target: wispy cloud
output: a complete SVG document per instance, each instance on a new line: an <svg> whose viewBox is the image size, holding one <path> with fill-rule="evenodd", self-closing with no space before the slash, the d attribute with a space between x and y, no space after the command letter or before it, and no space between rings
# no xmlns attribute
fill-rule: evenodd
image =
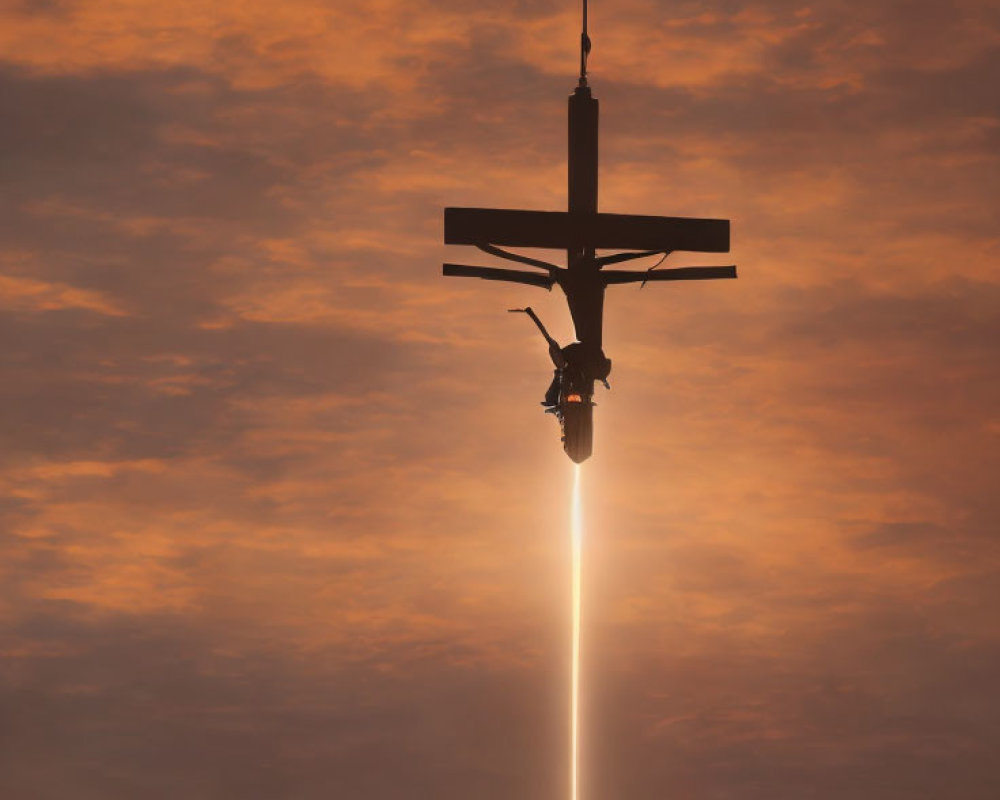
<svg viewBox="0 0 1000 800"><path fill-rule="evenodd" d="M271 4L21 2L3 12L0 93L12 110L1 127L0 412L0 624L4 625L0 704L16 737L0 753L0 795L15 797L189 797L543 798L563 793L567 472L555 424L537 405L550 374L542 342L506 308L532 303L561 340L571 331L560 294L440 278L442 205L560 208L564 201L565 100L576 71L577 13L551 3L294 3ZM610 290L606 326L614 392L598 396L596 457L587 466L586 786L593 796L707 796L986 800L994 791L997 548L997 370L1000 17L981 0L923 6L628 2L593 6L593 84L602 104L602 205L605 211L731 217L739 282Z"/></svg>

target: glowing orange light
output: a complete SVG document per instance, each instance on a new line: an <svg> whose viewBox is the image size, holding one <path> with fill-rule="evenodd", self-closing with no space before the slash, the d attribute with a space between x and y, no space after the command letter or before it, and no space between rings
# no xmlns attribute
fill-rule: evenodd
<svg viewBox="0 0 1000 800"><path fill-rule="evenodd" d="M583 529L581 491L581 466L575 465L571 515L572 611L571 705L571 800L578 800L579 724L580 643L581 611L581 578Z"/></svg>
<svg viewBox="0 0 1000 800"><path fill-rule="evenodd" d="M580 403L582 402L582 396L574 393L567 396L567 402Z"/></svg>

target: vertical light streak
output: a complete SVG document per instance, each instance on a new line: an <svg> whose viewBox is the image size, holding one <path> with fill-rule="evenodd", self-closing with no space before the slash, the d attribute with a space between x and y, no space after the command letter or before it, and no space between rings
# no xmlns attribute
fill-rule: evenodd
<svg viewBox="0 0 1000 800"><path fill-rule="evenodd" d="M579 699L580 665L581 589L582 542L583 532L581 490L581 467L578 463L575 467L571 514L572 618L571 696L571 800L578 800L579 746Z"/></svg>

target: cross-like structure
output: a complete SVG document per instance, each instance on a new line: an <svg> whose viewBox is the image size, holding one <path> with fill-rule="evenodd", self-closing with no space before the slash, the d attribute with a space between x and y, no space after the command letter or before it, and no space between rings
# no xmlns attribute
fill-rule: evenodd
<svg viewBox="0 0 1000 800"><path fill-rule="evenodd" d="M736 278L736 266L699 266L639 271L602 269L607 266L653 255L666 256L676 251L726 253L730 246L729 220L608 214L598 212L598 103L587 82L586 63L590 49L585 6L579 84L568 100L568 210L564 212L469 208L444 209L444 243L474 246L491 255L536 268L539 272L445 263L442 274L519 283L551 289L555 283L564 289L586 371L594 380L606 378L610 365L602 351L604 294L607 285L664 281ZM504 247L566 249L568 266L564 267L502 249ZM598 250L629 250L600 256Z"/></svg>

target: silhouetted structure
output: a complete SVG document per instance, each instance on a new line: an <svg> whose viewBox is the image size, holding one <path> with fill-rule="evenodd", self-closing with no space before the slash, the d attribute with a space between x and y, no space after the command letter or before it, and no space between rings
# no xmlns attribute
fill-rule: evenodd
<svg viewBox="0 0 1000 800"><path fill-rule="evenodd" d="M552 406L562 426L564 450L574 462L580 463L592 454L592 401L594 381L606 382L612 364L602 350L604 288L614 284L736 278L736 266L688 267L644 271L602 270L609 265L656 255L666 256L675 251L722 253L729 252L729 220L605 214L598 212L598 102L591 94L586 71L590 45L587 29L585 0L579 84L569 99L568 142L568 211L562 212L468 208L446 208L444 212L445 244L472 245L489 254L542 270L537 272L445 263L442 274L519 283L550 289L558 284L566 295L578 342L560 349L531 309L525 309L547 339L556 369L557 400ZM508 251L500 247L566 249L566 268ZM599 257L597 250L629 250ZM555 393L551 386L543 405L549 405Z"/></svg>

